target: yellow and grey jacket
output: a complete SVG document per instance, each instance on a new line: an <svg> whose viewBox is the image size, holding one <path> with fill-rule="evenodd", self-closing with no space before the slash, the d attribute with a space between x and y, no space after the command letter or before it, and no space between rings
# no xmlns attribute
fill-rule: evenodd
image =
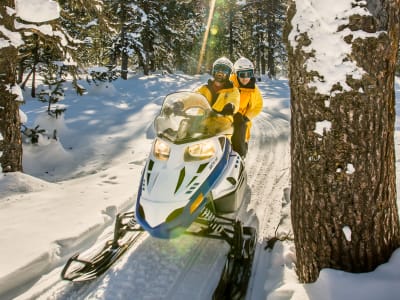
<svg viewBox="0 0 400 300"><path fill-rule="evenodd" d="M234 106L234 113L238 112L240 103L240 97L239 90L230 81L226 82L224 87L216 92L214 91L213 86L213 81L210 79L207 84L205 84L196 89L196 92L198 92L205 96L210 104L210 105L215 111L220 112L224 107L228 103L232 103ZM231 118L232 121L232 117Z"/></svg>

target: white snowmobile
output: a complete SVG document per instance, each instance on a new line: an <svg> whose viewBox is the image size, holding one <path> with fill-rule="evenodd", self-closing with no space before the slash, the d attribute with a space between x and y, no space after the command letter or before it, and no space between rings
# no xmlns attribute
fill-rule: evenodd
<svg viewBox="0 0 400 300"><path fill-rule="evenodd" d="M166 96L160 112L154 122L156 137L143 171L137 197L135 212L129 212L118 215L115 226L114 239L109 241L102 250L91 259L79 260L78 254L70 258L62 272L62 279L74 281L90 280L99 276L133 244L140 232L145 231L155 238L169 239L185 234L225 240L231 247L224 270L214 296L220 299L228 295L230 300L241 297L246 290L256 243L256 232L254 228L242 226L242 222L233 217L241 205L247 185L247 176L241 156L233 151L229 138L233 131L232 120L213 111L205 97L200 94L192 92L176 92ZM73 263L80 265L68 271Z"/></svg>
<svg viewBox="0 0 400 300"><path fill-rule="evenodd" d="M241 159L237 153L232 151L228 136L232 133L232 125L230 119L213 113L207 99L200 94L191 92L179 92L171 94L166 97L159 115L155 120L154 125L157 135L143 173L136 205L136 217L139 224L154 237L163 238L169 238L179 236L196 220L207 204L217 213L232 213L236 211L241 203L246 186L246 172Z"/></svg>

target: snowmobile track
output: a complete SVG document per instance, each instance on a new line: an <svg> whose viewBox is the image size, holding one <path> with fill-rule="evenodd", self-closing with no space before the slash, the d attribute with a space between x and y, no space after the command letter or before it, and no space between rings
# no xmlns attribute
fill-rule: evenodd
<svg viewBox="0 0 400 300"><path fill-rule="evenodd" d="M248 207L256 213L255 219L258 221L259 242L256 249L253 264L252 276L253 280L249 284L246 299L252 299L253 287L256 283L258 272L267 272L260 267L264 265L261 260L264 259L265 245L266 240L274 236L276 228L280 222L282 205L282 201L284 190L288 186L290 173L289 165L282 165L283 163L291 161L287 158L290 154L288 138L288 132L281 128L287 128L287 121L282 119L270 121L271 116L264 116L255 120L252 129L252 139L249 148L249 153L250 157L246 160L246 168L248 170L248 184L251 190L251 201ZM256 214L264 217L259 219Z"/></svg>

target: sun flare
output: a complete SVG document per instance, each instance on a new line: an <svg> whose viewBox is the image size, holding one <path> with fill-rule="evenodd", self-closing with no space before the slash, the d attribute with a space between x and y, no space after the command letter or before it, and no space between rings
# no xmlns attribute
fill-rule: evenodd
<svg viewBox="0 0 400 300"><path fill-rule="evenodd" d="M209 33L210 32L210 28L212 21L214 13L215 4L216 0L210 0L210 9L208 18L207 23L206 30L204 34L202 45L200 52L199 62L197 67L197 71L198 75L200 73L204 55L205 53L206 46ZM211 30L212 35L213 34L215 34L213 30L215 28L211 29Z"/></svg>

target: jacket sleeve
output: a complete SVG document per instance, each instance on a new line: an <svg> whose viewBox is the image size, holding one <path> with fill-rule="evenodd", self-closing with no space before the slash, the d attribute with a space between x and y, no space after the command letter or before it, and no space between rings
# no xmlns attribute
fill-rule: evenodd
<svg viewBox="0 0 400 300"><path fill-rule="evenodd" d="M218 97L216 101L213 105L212 108L217 111L220 112L224 107L227 103L232 103L234 106L234 114L239 110L240 100L240 95L239 91L236 87L233 87L219 91Z"/></svg>
<svg viewBox="0 0 400 300"><path fill-rule="evenodd" d="M211 97L212 97L211 93L206 85L203 85L194 90L196 92L201 94L206 97L209 103L211 104Z"/></svg>
<svg viewBox="0 0 400 300"><path fill-rule="evenodd" d="M260 113L263 107L263 99L260 91L258 87L256 86L254 90L254 94L252 98L252 100L248 109L246 113L246 117L250 119L250 120L256 116Z"/></svg>
<svg viewBox="0 0 400 300"><path fill-rule="evenodd" d="M240 93L238 88L234 87L233 87L231 92L229 94L228 92L227 98L225 102L226 103L231 103L233 104L235 108L234 109L234 114L238 112L240 105Z"/></svg>

